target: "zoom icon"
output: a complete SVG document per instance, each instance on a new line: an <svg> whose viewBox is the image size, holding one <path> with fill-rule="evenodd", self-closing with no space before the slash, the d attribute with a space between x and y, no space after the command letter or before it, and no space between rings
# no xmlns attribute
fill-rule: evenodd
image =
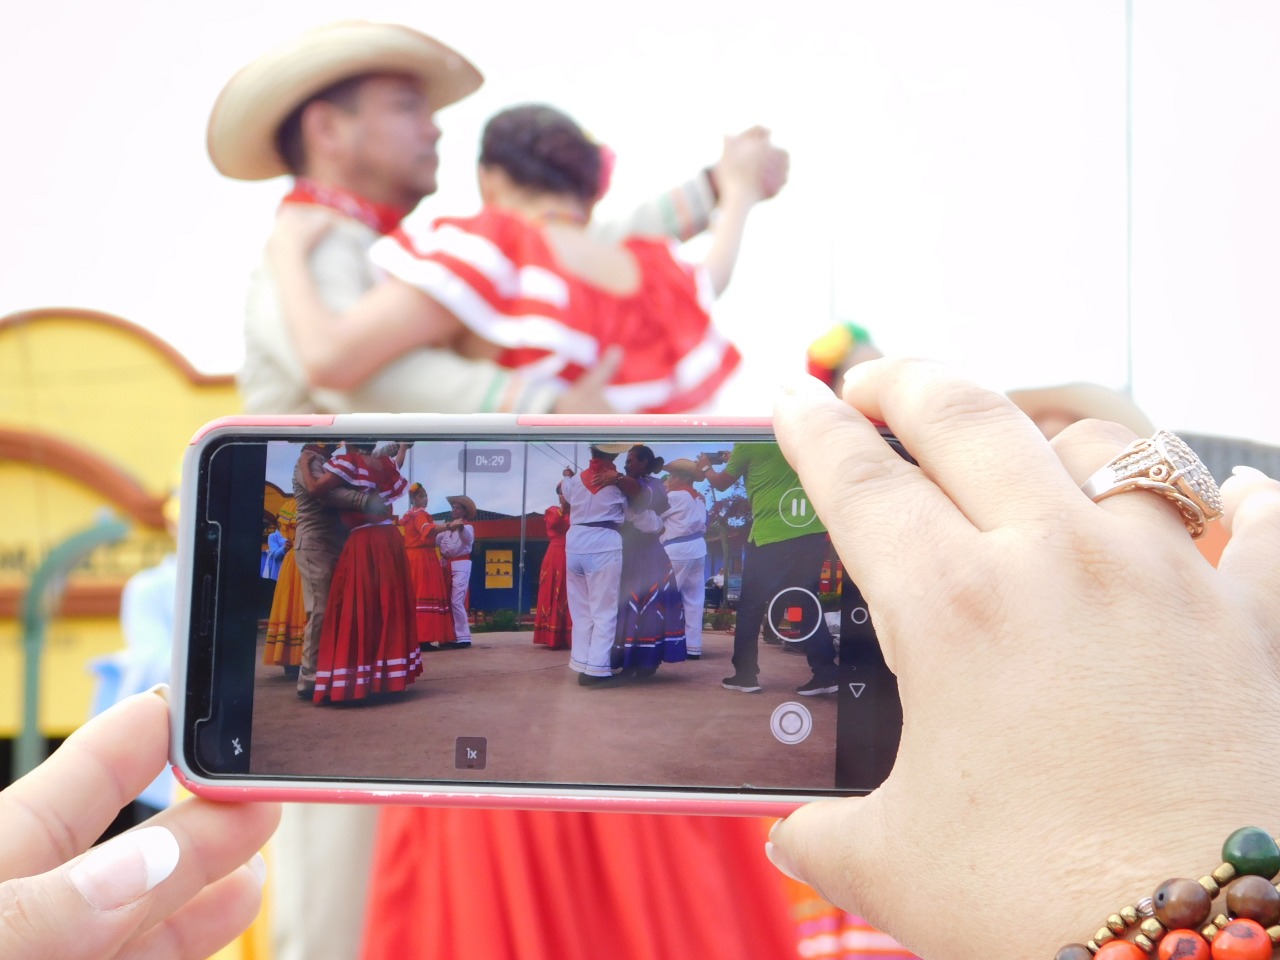
<svg viewBox="0 0 1280 960"><path fill-rule="evenodd" d="M797 744L805 740L812 731L813 722L811 712L803 705L796 702L784 702L774 710L770 720L771 732L777 740L785 744Z"/></svg>

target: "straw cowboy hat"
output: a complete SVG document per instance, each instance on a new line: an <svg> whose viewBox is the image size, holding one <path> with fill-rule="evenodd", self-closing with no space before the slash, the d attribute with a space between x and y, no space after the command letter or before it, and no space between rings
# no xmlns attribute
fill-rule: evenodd
<svg viewBox="0 0 1280 960"><path fill-rule="evenodd" d="M603 454L614 456L630 451L639 442L596 442L590 444L591 449L598 451Z"/></svg>
<svg viewBox="0 0 1280 960"><path fill-rule="evenodd" d="M664 465L666 469L669 473L685 475L697 479L701 478L701 472L698 468L695 462L687 458L679 458Z"/></svg>
<svg viewBox="0 0 1280 960"><path fill-rule="evenodd" d="M466 519L473 520L477 517L478 508L472 499L464 495L454 495L446 498L451 507L457 505L461 505L465 511Z"/></svg>
<svg viewBox="0 0 1280 960"><path fill-rule="evenodd" d="M224 87L212 109L207 131L207 149L214 166L227 177L249 181L269 179L289 172L276 147L276 134L283 121L306 100L338 82L362 74L410 74L424 79L433 109L446 107L473 92L482 84L482 75L468 60L439 41L402 25L349 20L318 27L272 50L240 70Z"/></svg>

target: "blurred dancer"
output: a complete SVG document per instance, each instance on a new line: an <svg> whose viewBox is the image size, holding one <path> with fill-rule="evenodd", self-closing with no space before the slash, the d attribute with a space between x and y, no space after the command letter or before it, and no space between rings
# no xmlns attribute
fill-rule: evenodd
<svg viewBox="0 0 1280 960"><path fill-rule="evenodd" d="M450 603L451 591L436 544L441 528L434 520L427 509L429 496L422 484L414 483L409 488L411 506L400 519L404 534L410 573L414 587L416 624L419 644L422 649L434 648L437 643L447 643L456 639Z"/></svg>
<svg viewBox="0 0 1280 960"><path fill-rule="evenodd" d="M548 507L543 516L548 536L548 546L540 567L538 596L536 606L533 642L554 649L567 649L570 645L572 620L569 608L567 585L567 565L565 540L570 524L570 508L563 495L561 485L557 485L558 505Z"/></svg>

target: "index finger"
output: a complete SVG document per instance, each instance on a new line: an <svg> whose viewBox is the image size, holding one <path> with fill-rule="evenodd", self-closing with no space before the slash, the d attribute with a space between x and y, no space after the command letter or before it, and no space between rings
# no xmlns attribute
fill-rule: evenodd
<svg viewBox="0 0 1280 960"><path fill-rule="evenodd" d="M923 471L979 531L1026 524L1059 524L1064 509L1088 510L1092 506L1033 422L1005 396L967 381L937 364L916 360L880 360L862 363L849 370L844 387L844 399L870 418L886 423L916 459Z"/></svg>
<svg viewBox="0 0 1280 960"><path fill-rule="evenodd" d="M778 442L831 535L839 557L866 596L879 593L878 584L907 582L907 569L920 559L915 551L904 550L902 545L923 537L929 544L956 537L974 536L973 528L941 491L916 466L901 458L866 417L834 396L829 389L814 380L783 395L775 406L774 418Z"/></svg>
<svg viewBox="0 0 1280 960"><path fill-rule="evenodd" d="M43 873L81 853L94 843L123 807L130 802L166 767L168 744L168 708L162 697L147 692L124 700L78 729L49 759L0 794L0 880Z"/></svg>

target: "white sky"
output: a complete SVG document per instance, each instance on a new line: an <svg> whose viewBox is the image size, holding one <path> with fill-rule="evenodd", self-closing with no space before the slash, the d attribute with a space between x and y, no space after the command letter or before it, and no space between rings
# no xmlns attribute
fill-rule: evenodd
<svg viewBox="0 0 1280 960"><path fill-rule="evenodd" d="M1133 126L1126 128L1125 0L907 0L795 0L787 4L724 0L617 5L591 0L480 3L229 0L200 5L144 0L51 0L7 9L0 87L7 136L0 158L0 314L43 306L81 306L114 313L157 331L208 372L232 371L239 364L243 289L285 185L221 180L204 155L204 124L220 85L245 61L307 26L351 16L401 21L431 32L471 57L489 78L479 94L442 113L442 190L420 209L425 214L469 212L477 204L472 172L479 127L493 111L519 100L547 100L567 110L620 155L615 184L601 211L619 213L715 159L721 133L762 121L792 153L792 184L753 216L737 276L717 316L748 356L747 373L723 401L743 413L767 410L769 382L800 369L803 346L836 315L867 325L886 352L933 356L999 389L1083 379L1133 388L1138 403L1163 426L1280 442L1280 111L1280 4L1269 0L1133 0ZM1133 210L1132 273L1127 267L1126 208ZM1126 134L1132 133L1132 192L1126 190Z"/></svg>

